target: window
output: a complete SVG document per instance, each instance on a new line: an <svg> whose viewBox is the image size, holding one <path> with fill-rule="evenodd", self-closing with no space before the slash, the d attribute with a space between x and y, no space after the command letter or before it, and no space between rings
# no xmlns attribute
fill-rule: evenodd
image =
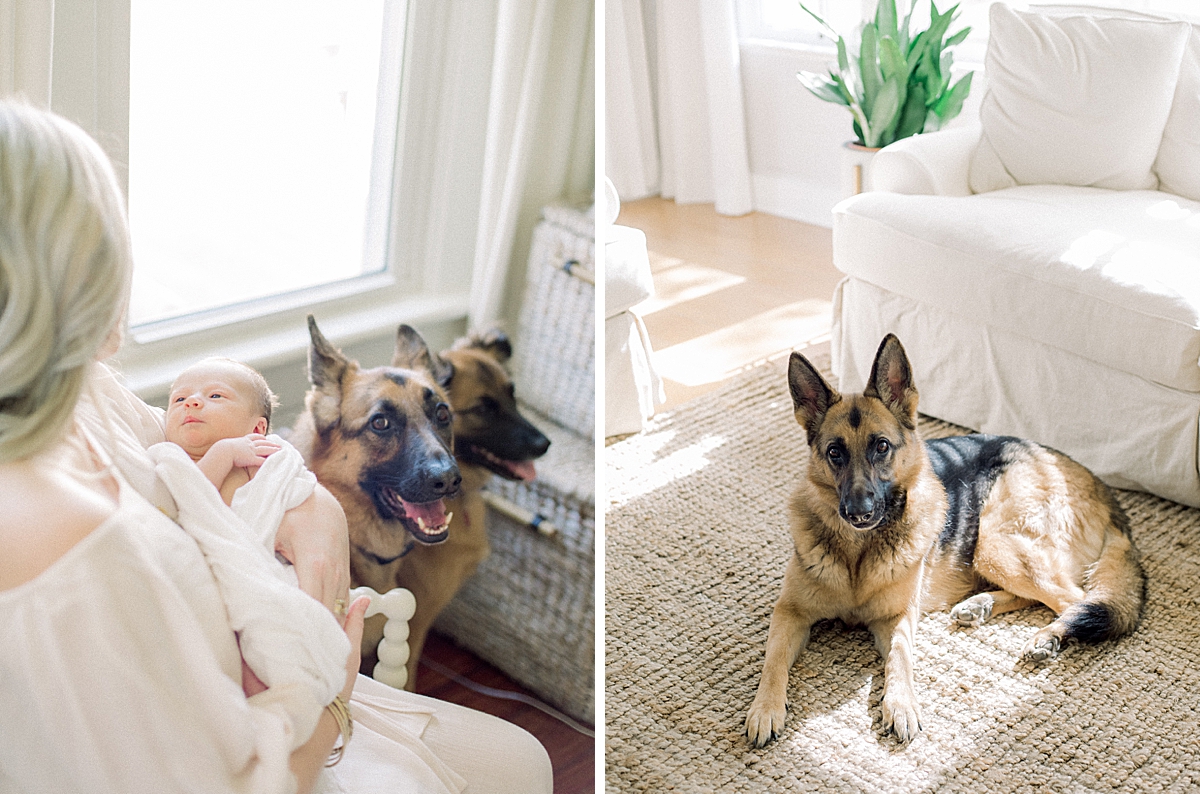
<svg viewBox="0 0 1200 794"><path fill-rule="evenodd" d="M22 69L0 75L86 130L109 153L119 182L131 200L137 306L116 363L130 388L148 399L159 399L182 367L206 355L226 355L260 368L279 367L298 373L309 342L304 315L314 313L326 334L343 345L378 345L386 354L398 323L409 323L448 342L465 324L471 297L485 158L496 11L469 0L431 3L414 0L277 0L186 2L179 0L91 0L86 3L35 4L39 10L0 27L0 45L22 36L36 45L17 52ZM271 136L254 135L271 107L281 113ZM275 202L305 214L305 223L288 223ZM146 58L156 54L178 69L174 75ZM191 102L208 102L204 112L191 110ZM342 177L332 158L353 174Z"/></svg>
<svg viewBox="0 0 1200 794"><path fill-rule="evenodd" d="M389 28L387 0L256 0L211 0L205 3L156 0L132 0L130 12L129 207L136 265L130 318L133 329L238 304L246 315L269 308L262 299L347 281L387 269L387 230L399 105L402 35Z"/></svg>

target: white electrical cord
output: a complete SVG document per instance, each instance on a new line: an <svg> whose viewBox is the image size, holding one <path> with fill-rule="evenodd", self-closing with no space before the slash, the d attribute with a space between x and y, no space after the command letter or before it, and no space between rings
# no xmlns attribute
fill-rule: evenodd
<svg viewBox="0 0 1200 794"><path fill-rule="evenodd" d="M422 658L419 663L428 667L439 674L475 692L491 697L522 702L535 708L562 722L583 735L594 738L596 734L590 729L550 706L524 694L507 690L497 689L476 683L457 674L450 669L437 662Z"/></svg>

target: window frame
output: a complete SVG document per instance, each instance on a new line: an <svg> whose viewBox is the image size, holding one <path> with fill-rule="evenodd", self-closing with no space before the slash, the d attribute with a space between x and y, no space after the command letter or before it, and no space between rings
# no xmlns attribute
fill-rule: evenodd
<svg viewBox="0 0 1200 794"><path fill-rule="evenodd" d="M458 262L459 278L447 278L438 218L456 206L451 177L416 204L404 191L416 162L430 157L429 142L453 133L457 115L445 110L466 99L464 86L434 78L449 59L476 54L471 46L413 47L418 36L446 36L451 10L441 4L418 15L415 0L389 0L386 29L404 32L397 74L399 100L390 181L371 185L389 192L386 219L369 225L387 237L372 242L386 251L383 271L127 328L123 347L113 361L131 389L142 395L163 393L181 368L202 357L221 354L263 368L303 358L309 344L305 315L312 313L319 319L323 332L343 345L394 333L399 322L419 326L464 321L468 314L472 262ZM72 53L72 58L54 62L51 108L81 123L112 158L123 192L128 189L130 0L57 0L70 6L55 13L54 52ZM433 124L411 109L435 109ZM87 24L62 24L74 10ZM462 162L460 175L478 167L475 162ZM93 54L93 58L78 58L80 52Z"/></svg>

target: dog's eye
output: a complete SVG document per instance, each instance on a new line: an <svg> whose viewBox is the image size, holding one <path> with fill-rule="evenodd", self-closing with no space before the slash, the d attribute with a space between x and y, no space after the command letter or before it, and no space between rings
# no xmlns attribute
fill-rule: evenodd
<svg viewBox="0 0 1200 794"><path fill-rule="evenodd" d="M827 452L827 457L830 462L835 465L842 463L844 456L843 451L838 447L834 446L829 448Z"/></svg>
<svg viewBox="0 0 1200 794"><path fill-rule="evenodd" d="M386 431L390 426L390 420L385 416L380 415L371 419L370 424L372 429L378 432Z"/></svg>
<svg viewBox="0 0 1200 794"><path fill-rule="evenodd" d="M875 448L877 455L884 455L888 453L891 448L889 443L886 439L879 439L876 443Z"/></svg>
<svg viewBox="0 0 1200 794"><path fill-rule="evenodd" d="M448 406L444 403L439 403L435 409L435 417L438 422L442 424L448 424L451 420L451 412Z"/></svg>

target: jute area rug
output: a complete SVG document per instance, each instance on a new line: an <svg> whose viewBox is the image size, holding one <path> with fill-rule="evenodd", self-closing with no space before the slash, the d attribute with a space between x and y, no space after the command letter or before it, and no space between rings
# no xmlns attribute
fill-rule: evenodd
<svg viewBox="0 0 1200 794"><path fill-rule="evenodd" d="M781 738L761 750L749 747L743 725L761 673L769 618L791 550L784 505L806 465L807 450L786 389L785 360L760 366L713 393L654 420L648 430L606 448L606 787L609 792L744 792L789 791L888 792L1199 791L1200 785L1200 512L1143 493L1119 492L1118 498L1130 517L1149 581L1144 621L1133 636L1094 647L1070 645L1058 659L1040 668L1018 661L1024 642L1053 616L1043 606L1005 614L974 630L950 628L946 612L929 614L921 621L916 642L915 681L924 732L907 747L881 734L882 665L867 632L830 622L815 626L808 651L790 671L788 720ZM920 426L926 438L961 433L962 429L925 418Z"/></svg>

